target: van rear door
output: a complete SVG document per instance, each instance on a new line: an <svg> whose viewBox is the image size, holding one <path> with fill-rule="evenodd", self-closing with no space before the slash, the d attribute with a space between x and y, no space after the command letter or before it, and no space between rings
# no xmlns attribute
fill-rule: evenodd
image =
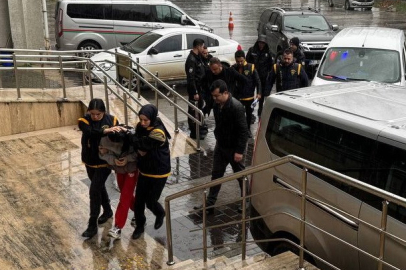
<svg viewBox="0 0 406 270"><path fill-rule="evenodd" d="M151 11L151 5L145 4L113 4L113 12L114 28L116 39L116 46L122 46L128 43L137 37L153 29L154 25L153 21L153 17Z"/></svg>

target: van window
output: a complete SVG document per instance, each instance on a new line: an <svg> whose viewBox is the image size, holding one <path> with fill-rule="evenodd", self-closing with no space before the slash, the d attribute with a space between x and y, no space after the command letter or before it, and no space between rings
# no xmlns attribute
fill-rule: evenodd
<svg viewBox="0 0 406 270"><path fill-rule="evenodd" d="M295 114L279 109L274 109L271 115L266 132L266 142L273 153L281 157L292 154L377 187L404 197L406 196L406 151L398 148L377 142L372 139L326 124ZM382 209L382 200L376 196L334 181L323 175L311 171L312 174L374 207L380 210ZM390 206L388 214L393 217L404 222L406 221L406 210L398 206Z"/></svg>
<svg viewBox="0 0 406 270"><path fill-rule="evenodd" d="M205 35L199 34L188 34L186 35L187 41L187 49L192 49L194 40L198 38L202 39L204 42L205 46L210 47L219 46L219 42L218 40Z"/></svg>
<svg viewBox="0 0 406 270"><path fill-rule="evenodd" d="M85 19L95 19L110 20L112 17L111 5L109 4L68 4L67 9L67 15L72 18Z"/></svg>
<svg viewBox="0 0 406 270"><path fill-rule="evenodd" d="M176 51L181 51L182 49L182 35L177 35L167 38L156 45L155 47L158 51L160 53Z"/></svg>
<svg viewBox="0 0 406 270"><path fill-rule="evenodd" d="M178 10L172 7L171 7L164 5L157 5L156 8L156 16L155 21L157 22L170 23L177 24L181 24L181 19L182 13Z"/></svg>
<svg viewBox="0 0 406 270"><path fill-rule="evenodd" d="M152 15L150 5L144 5L124 4L117 4L113 5L113 20L133 21L152 22Z"/></svg>

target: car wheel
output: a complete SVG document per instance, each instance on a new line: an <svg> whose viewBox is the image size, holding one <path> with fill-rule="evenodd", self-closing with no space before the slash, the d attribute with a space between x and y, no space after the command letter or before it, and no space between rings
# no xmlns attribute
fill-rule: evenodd
<svg viewBox="0 0 406 270"><path fill-rule="evenodd" d="M328 0L328 3L329 7L334 7L334 5L333 0Z"/></svg>
<svg viewBox="0 0 406 270"><path fill-rule="evenodd" d="M345 10L353 10L353 8L351 8L349 0L346 0L345 3Z"/></svg>
<svg viewBox="0 0 406 270"><path fill-rule="evenodd" d="M120 75L119 82L123 87L124 87L128 89L129 87L129 79L124 77L121 77ZM131 91L137 91L138 78L134 75L132 79L131 86Z"/></svg>
<svg viewBox="0 0 406 270"><path fill-rule="evenodd" d="M78 50L84 50L88 51L97 50L101 49L100 45L97 43L93 41L84 41L78 46ZM85 52L87 53L82 53L81 56L84 57L88 58L92 57L95 53L89 52Z"/></svg>

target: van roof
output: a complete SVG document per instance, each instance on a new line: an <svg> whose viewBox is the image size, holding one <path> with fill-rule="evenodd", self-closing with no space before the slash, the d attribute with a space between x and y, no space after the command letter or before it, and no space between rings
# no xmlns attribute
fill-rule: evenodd
<svg viewBox="0 0 406 270"><path fill-rule="evenodd" d="M404 39L404 35L403 30L391 28L377 27L349 27L340 31L332 40L329 45L329 47L357 47L376 48L401 51L403 45Z"/></svg>
<svg viewBox="0 0 406 270"><path fill-rule="evenodd" d="M385 136L394 140L406 143L406 87L402 86L372 82L349 82L327 85L314 86L281 92L273 95L273 102L290 108L294 111L298 110L316 115L329 115L334 122L352 126L356 128L362 126L367 130L376 130L376 134L386 134ZM353 124L347 124L349 120Z"/></svg>

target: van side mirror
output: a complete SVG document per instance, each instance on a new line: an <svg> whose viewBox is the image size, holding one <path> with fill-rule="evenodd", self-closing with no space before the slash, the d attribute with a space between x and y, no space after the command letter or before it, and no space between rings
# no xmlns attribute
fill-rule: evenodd
<svg viewBox="0 0 406 270"><path fill-rule="evenodd" d="M334 24L331 26L333 31L337 31L339 29L337 24Z"/></svg>
<svg viewBox="0 0 406 270"><path fill-rule="evenodd" d="M191 24L191 20L185 15L181 15L181 24L184 25L189 25Z"/></svg>
<svg viewBox="0 0 406 270"><path fill-rule="evenodd" d="M159 53L157 49L155 47L151 47L153 48L150 48L147 54L150 55L155 55Z"/></svg>

